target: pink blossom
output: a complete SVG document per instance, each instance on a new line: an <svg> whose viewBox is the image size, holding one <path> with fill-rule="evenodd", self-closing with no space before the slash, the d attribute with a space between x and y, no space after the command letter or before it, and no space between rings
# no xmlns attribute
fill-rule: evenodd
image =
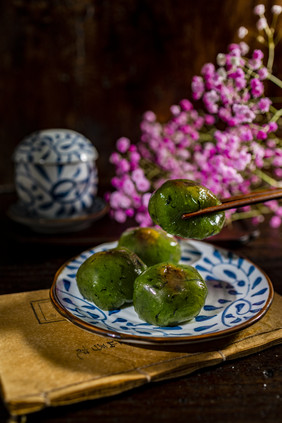
<svg viewBox="0 0 282 423"><path fill-rule="evenodd" d="M115 176L115 177L112 178L111 181L112 186L119 189L120 188L122 184L120 178L119 178Z"/></svg>
<svg viewBox="0 0 282 423"><path fill-rule="evenodd" d="M134 212L135 213L133 208L129 208L125 210L125 213L127 217L132 218L134 216Z"/></svg>
<svg viewBox="0 0 282 423"><path fill-rule="evenodd" d="M201 129L204 123L205 119L203 117L199 116L196 120L195 118L194 124L194 128L198 130L199 129Z"/></svg>
<svg viewBox="0 0 282 423"><path fill-rule="evenodd" d="M267 26L267 22L265 18L263 17L258 20L256 25L258 30L260 31L261 30L265 29Z"/></svg>
<svg viewBox="0 0 282 423"><path fill-rule="evenodd" d="M264 14L265 12L265 6L262 4L258 4L258 5L254 7L254 14L259 15L259 16Z"/></svg>
<svg viewBox="0 0 282 423"><path fill-rule="evenodd" d="M189 133L192 140L197 141L199 138L199 133L195 130L191 130L190 133Z"/></svg>
<svg viewBox="0 0 282 423"><path fill-rule="evenodd" d="M245 78L236 78L235 81L236 88L239 90L241 90L245 88L247 84L247 82Z"/></svg>
<svg viewBox="0 0 282 423"><path fill-rule="evenodd" d="M150 185L151 185L149 181L145 178L141 179L140 179L137 181L136 182L137 189L142 192L145 192L149 190L150 189Z"/></svg>
<svg viewBox="0 0 282 423"><path fill-rule="evenodd" d="M273 157L274 153L273 150L272 150L268 148L266 148L264 154L264 158L269 158Z"/></svg>
<svg viewBox="0 0 282 423"><path fill-rule="evenodd" d="M130 198L132 198L132 203L134 207L138 209L142 204L142 199L141 195L137 194L135 195L134 195Z"/></svg>
<svg viewBox="0 0 282 423"><path fill-rule="evenodd" d="M258 60L262 60L264 56L263 52L261 50L257 49L256 48L253 52L252 57L253 59Z"/></svg>
<svg viewBox="0 0 282 423"><path fill-rule="evenodd" d="M282 7L279 5L273 5L271 9L271 10L274 15L278 15L282 13Z"/></svg>
<svg viewBox="0 0 282 423"><path fill-rule="evenodd" d="M217 113L218 109L217 101L219 100L219 96L215 90L213 90L205 93L203 99L205 105L209 113L213 113L211 114Z"/></svg>
<svg viewBox="0 0 282 423"><path fill-rule="evenodd" d="M135 182L144 178L144 173L143 169L139 168L135 170L132 173L132 180Z"/></svg>
<svg viewBox="0 0 282 423"><path fill-rule="evenodd" d="M205 123L208 125L213 125L215 122L215 117L211 115L207 115L209 114L205 115Z"/></svg>
<svg viewBox="0 0 282 423"><path fill-rule="evenodd" d="M265 113L269 111L269 108L272 103L270 99L266 97L265 98L261 98L258 103L258 106L261 112Z"/></svg>
<svg viewBox="0 0 282 423"><path fill-rule="evenodd" d="M261 80L265 80L268 76L268 71L266 67L261 67L258 71L259 79Z"/></svg>
<svg viewBox="0 0 282 423"><path fill-rule="evenodd" d="M122 187L123 191L126 195L131 196L136 195L136 191L135 186L131 179L128 177L127 177L124 182Z"/></svg>
<svg viewBox="0 0 282 423"><path fill-rule="evenodd" d="M144 193L142 197L142 201L143 207L144 205L146 209L148 206L149 201L151 197L151 193L146 193L145 194Z"/></svg>
<svg viewBox="0 0 282 423"><path fill-rule="evenodd" d="M231 117L227 122L230 127L236 127L234 126L238 125L239 121L237 118L233 117Z"/></svg>
<svg viewBox="0 0 282 423"><path fill-rule="evenodd" d="M253 121L255 117L255 113L251 110L249 106L235 103L233 106L233 112L234 112L237 119L238 119L238 123L242 123L249 122L249 123Z"/></svg>
<svg viewBox="0 0 282 423"><path fill-rule="evenodd" d="M152 221L148 213L149 212L138 212L135 217L136 221L138 222L141 227L145 227L150 226L152 225Z"/></svg>
<svg viewBox="0 0 282 423"><path fill-rule="evenodd" d="M273 165L277 167L281 167L282 169L282 156L278 157L280 156L278 156L274 158L273 161Z"/></svg>
<svg viewBox="0 0 282 423"><path fill-rule="evenodd" d="M127 216L124 210L120 209L114 211L113 215L116 221L120 223L124 223L126 220Z"/></svg>
<svg viewBox="0 0 282 423"><path fill-rule="evenodd" d="M280 227L281 223L282 223L281 218L281 217L274 215L276 216L273 216L270 220L270 225L272 228L276 228Z"/></svg>
<svg viewBox="0 0 282 423"><path fill-rule="evenodd" d="M222 53L219 53L217 56L217 64L220 66L225 66L226 62L226 55Z"/></svg>
<svg viewBox="0 0 282 423"><path fill-rule="evenodd" d="M146 192L150 187L150 183L146 177L145 177L143 169L139 168L138 168L133 171L131 176L138 190L142 192Z"/></svg>
<svg viewBox="0 0 282 423"><path fill-rule="evenodd" d="M266 131L262 130L259 130L257 133L257 139L262 140L263 140L267 139L267 135Z"/></svg>
<svg viewBox="0 0 282 423"><path fill-rule="evenodd" d="M246 90L242 93L241 101L242 99L242 102L246 103L250 100L251 96L249 92Z"/></svg>
<svg viewBox="0 0 282 423"><path fill-rule="evenodd" d="M117 165L119 162L121 158L120 154L116 152L113 152L110 156L110 162L113 164Z"/></svg>
<svg viewBox="0 0 282 423"><path fill-rule="evenodd" d="M275 140L272 139L268 139L266 144L267 144L268 147L274 149L276 147L276 143Z"/></svg>
<svg viewBox="0 0 282 423"><path fill-rule="evenodd" d="M130 198L118 191L114 191L116 192L113 192L110 199L110 206L116 209L120 207L121 208L129 208L131 204Z"/></svg>
<svg viewBox="0 0 282 423"><path fill-rule="evenodd" d="M172 105L170 108L171 113L174 115L179 115L180 111L181 110L179 105Z"/></svg>
<svg viewBox="0 0 282 423"><path fill-rule="evenodd" d="M278 180L282 179L282 169L280 168L276 168L278 169L274 169L275 178L276 177L278 178L276 179L280 179Z"/></svg>
<svg viewBox="0 0 282 423"><path fill-rule="evenodd" d="M192 80L192 86L193 98L195 99L199 99L201 98L204 91L204 85L203 78L201 77L194 76Z"/></svg>
<svg viewBox="0 0 282 423"><path fill-rule="evenodd" d="M241 56L241 52L240 47L238 44L234 43L232 45L231 43L228 47L229 52L234 56L238 56L239 57Z"/></svg>
<svg viewBox="0 0 282 423"><path fill-rule="evenodd" d="M130 161L131 165L134 164L134 165L139 163L141 157L139 152L135 151L131 151L133 152L130 152L129 157L130 157Z"/></svg>
<svg viewBox="0 0 282 423"><path fill-rule="evenodd" d="M248 33L248 31L246 27L242 26L238 29L238 34L239 38L243 39Z"/></svg>
<svg viewBox="0 0 282 423"><path fill-rule="evenodd" d="M275 122L269 122L268 127L268 132L273 132L277 131L278 127L277 123Z"/></svg>
<svg viewBox="0 0 282 423"><path fill-rule="evenodd" d="M282 206L279 206L276 211L276 215L280 217L282 217Z"/></svg>
<svg viewBox="0 0 282 423"><path fill-rule="evenodd" d="M264 90L264 89L263 85L259 79L255 78L250 81L251 91L254 98L258 98L259 97L263 94Z"/></svg>
<svg viewBox="0 0 282 423"><path fill-rule="evenodd" d="M128 161L126 161L128 160L124 158L119 161L117 171L119 174L127 172L130 170L130 165Z"/></svg>
<svg viewBox="0 0 282 423"><path fill-rule="evenodd" d="M143 116L144 120L148 121L149 122L154 122L156 120L156 116L154 112L150 111L146 111L148 112L145 112Z"/></svg>
<svg viewBox="0 0 282 423"><path fill-rule="evenodd" d="M122 153L125 153L128 149L130 145L130 141L129 139L125 137L122 137L117 140L117 150Z"/></svg>
<svg viewBox="0 0 282 423"><path fill-rule="evenodd" d="M249 47L247 43L245 42L240 42L239 45L241 52L242 55L247 55L249 51Z"/></svg>
<svg viewBox="0 0 282 423"><path fill-rule="evenodd" d="M253 139L253 135L251 129L247 126L245 125L240 128L240 138L244 141L251 141Z"/></svg>
<svg viewBox="0 0 282 423"><path fill-rule="evenodd" d="M191 102L189 100L185 99L184 99L180 101L180 105L183 110L188 111L192 110L193 106Z"/></svg>
<svg viewBox="0 0 282 423"><path fill-rule="evenodd" d="M228 122L230 120L231 116L231 112L230 108L220 107L218 112L218 116L225 122Z"/></svg>
<svg viewBox="0 0 282 423"><path fill-rule="evenodd" d="M210 63L205 64L202 68L201 73L201 74L205 76L206 78L209 77L213 76L215 71L215 67L214 64Z"/></svg>
<svg viewBox="0 0 282 423"><path fill-rule="evenodd" d="M270 210L275 211L278 209L279 205L277 200L270 200L272 201L268 201L267 205Z"/></svg>
<svg viewBox="0 0 282 423"><path fill-rule="evenodd" d="M245 74L243 70L241 69L243 68L237 68L235 72L232 74L233 73L228 74L231 76L229 77L234 77L234 79L239 78L239 79L243 79L245 78Z"/></svg>

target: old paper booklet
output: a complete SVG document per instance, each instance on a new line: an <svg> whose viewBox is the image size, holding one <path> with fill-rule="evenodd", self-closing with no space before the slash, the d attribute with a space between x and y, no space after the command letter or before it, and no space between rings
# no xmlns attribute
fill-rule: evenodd
<svg viewBox="0 0 282 423"><path fill-rule="evenodd" d="M0 296L0 327L1 331L0 348L0 374L2 398L11 415L19 415L37 411L48 406L57 406L116 394L147 383L189 374L202 367L217 365L223 361L251 354L282 342L282 297L276 294L269 310L261 320L234 335L219 340L162 349L133 346L112 339L91 334L67 321L55 310L49 298L49 290L36 291Z"/></svg>

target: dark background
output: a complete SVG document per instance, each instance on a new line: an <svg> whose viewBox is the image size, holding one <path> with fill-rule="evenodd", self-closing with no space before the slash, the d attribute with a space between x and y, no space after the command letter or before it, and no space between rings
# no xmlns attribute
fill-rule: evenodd
<svg viewBox="0 0 282 423"><path fill-rule="evenodd" d="M192 76L199 73L203 64L210 61L214 63L218 52L226 52L229 43L238 41L237 28L242 25L254 29L257 18L253 13L254 5L264 2L269 11L272 4L282 4L281 0L196 0L30 0L1 0L0 8L0 184L10 184L13 180L13 166L11 158L14 148L23 137L36 130L47 128L68 128L76 130L89 137L101 154L98 163L101 185L107 185L113 170L107 161L116 141L121 136L127 136L134 141L138 140L140 119L147 109L155 111L160 120L168 119L170 105L190 96L190 85ZM275 72L281 75L277 61ZM253 40L248 39L250 45L254 45Z"/></svg>
<svg viewBox="0 0 282 423"><path fill-rule="evenodd" d="M35 130L54 127L70 128L81 132L91 139L101 154L98 163L102 187L107 184L113 170L108 163L108 158L118 137L125 135L134 140L138 140L140 119L144 111L152 108L163 121L169 116L169 106L190 95L190 84L192 76L199 73L203 63L215 61L217 53L226 51L228 43L238 40L236 34L239 25L254 28L257 20L252 11L257 3L282 5L282 0L37 0L0 0L0 185L13 183L12 152L22 138ZM28 416L28 422L100 422L107 423L140 421L169 422L260 422L277 423L281 417L281 346L277 346L245 358L233 360L217 367L204 369L186 377L151 384L117 396L63 407L51 408ZM33 234L25 225L18 226L6 216L5 210L14 200L14 193L0 196L0 221L2 249L0 259L0 290L2 294L39 289L49 289L55 272L65 261L91 246L116 239L125 228L106 216L91 227L77 233L48 235ZM227 239L228 246L262 267L272 280L277 293L282 294L281 281L281 230L272 228L264 222L259 237L252 237L249 243L243 244ZM281 43L275 73L282 76ZM8 412L0 402L0 422L8 420Z"/></svg>

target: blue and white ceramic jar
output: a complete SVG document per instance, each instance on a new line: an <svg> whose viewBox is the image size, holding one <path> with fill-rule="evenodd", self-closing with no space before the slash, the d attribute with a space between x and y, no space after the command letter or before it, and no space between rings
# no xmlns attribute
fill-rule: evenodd
<svg viewBox="0 0 282 423"><path fill-rule="evenodd" d="M67 129L48 129L33 133L22 140L16 149L13 157L15 164L15 181L16 189L20 202L31 216L48 218L52 219L73 217L87 212L93 204L97 191L98 179L97 168L95 162L98 156L97 150L87 138L77 132Z"/></svg>

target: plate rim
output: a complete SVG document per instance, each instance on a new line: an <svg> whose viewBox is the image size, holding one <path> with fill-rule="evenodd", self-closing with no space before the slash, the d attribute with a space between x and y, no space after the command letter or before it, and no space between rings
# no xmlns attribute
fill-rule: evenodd
<svg viewBox="0 0 282 423"><path fill-rule="evenodd" d="M65 267L76 258L89 251L102 245L111 243L104 243L88 249L64 262L55 273L49 293L50 298L53 305L58 312L69 321L75 325L89 332L121 342L134 344L147 345L171 345L192 344L214 340L226 337L251 326L262 318L270 308L274 297L274 289L271 280L263 269L245 256L241 254L237 256L242 258L255 267L266 279L269 289L268 297L264 305L260 311L248 320L237 325L236 326L212 333L187 336L175 336L161 337L129 334L102 328L95 326L74 315L61 305L56 292L57 281L60 274ZM214 244L209 242L198 241L196 243L207 244L222 251L228 252L229 250L224 248L218 247Z"/></svg>

